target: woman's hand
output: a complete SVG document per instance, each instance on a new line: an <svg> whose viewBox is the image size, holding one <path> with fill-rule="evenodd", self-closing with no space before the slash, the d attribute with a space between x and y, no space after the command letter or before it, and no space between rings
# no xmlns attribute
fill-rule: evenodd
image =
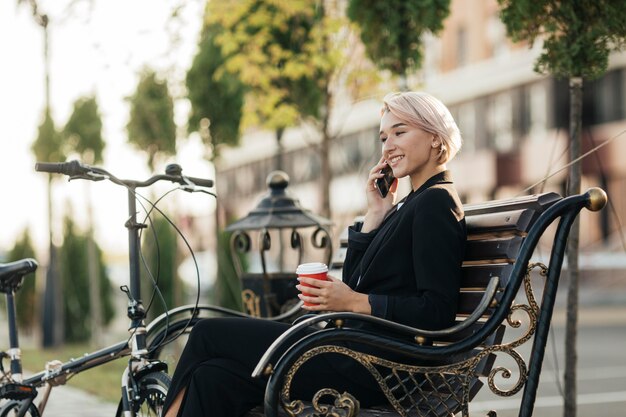
<svg viewBox="0 0 626 417"><path fill-rule="evenodd" d="M385 176L380 171L387 165L383 156L370 171L366 186L366 191L368 210L365 216L364 223L362 229L363 232L368 232L378 227L381 223L388 211L392 208L397 188L398 180L396 179L391 186L389 192L385 198L382 198L376 185L376 180Z"/></svg>
<svg viewBox="0 0 626 417"><path fill-rule="evenodd" d="M303 309L311 311L341 311L354 312L366 314L371 314L371 308L367 295L353 291L350 287L338 279L329 275L327 281L319 280L314 278L302 277L297 277L300 282L296 287L301 293L297 295L302 301L315 304L310 306L302 306ZM313 286L311 287L303 286L302 283ZM302 292L307 292L308 296L303 295Z"/></svg>

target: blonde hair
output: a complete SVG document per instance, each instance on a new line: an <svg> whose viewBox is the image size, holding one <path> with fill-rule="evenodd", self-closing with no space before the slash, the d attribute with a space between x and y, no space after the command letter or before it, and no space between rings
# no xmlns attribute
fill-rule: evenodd
<svg viewBox="0 0 626 417"><path fill-rule="evenodd" d="M427 93L421 92L398 92L387 94L383 100L383 107L381 111L381 117L385 112L389 112L410 125L418 127L423 130L434 135L441 140L441 144L439 159L439 163L445 163L451 160L461 148L462 144L462 140L460 132L457 125L448 109L441 101Z"/></svg>

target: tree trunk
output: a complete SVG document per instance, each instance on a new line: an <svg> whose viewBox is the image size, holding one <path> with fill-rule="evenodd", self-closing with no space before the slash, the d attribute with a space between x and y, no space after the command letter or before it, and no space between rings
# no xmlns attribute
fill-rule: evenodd
<svg viewBox="0 0 626 417"><path fill-rule="evenodd" d="M579 271L578 259L579 251L579 218L573 223L569 237L567 251L569 283L567 295L567 314L565 344L565 351L566 355L564 377L565 396L563 417L576 417L577 406L576 401L576 393L577 339L578 305ZM581 151L582 104L582 90L583 80L579 77L571 77L570 82L570 162L580 157ZM567 195L580 194L581 184L581 165L579 161L569 167Z"/></svg>
<svg viewBox="0 0 626 417"><path fill-rule="evenodd" d="M64 299L62 296L62 284L58 270L59 261L57 248L54 246L52 226L52 176L49 175L47 188L48 206L49 248L49 254L48 267L46 273L42 318L42 343L43 347L56 347L61 345L64 339L65 334L64 321Z"/></svg>
<svg viewBox="0 0 626 417"><path fill-rule="evenodd" d="M330 186L332 178L330 159L330 150L332 139L330 132L330 115L332 100L332 94L328 85L326 89L324 108L322 123L322 139L320 145L320 203L320 212L319 214L327 218L331 218L330 197Z"/></svg>
<svg viewBox="0 0 626 417"><path fill-rule="evenodd" d="M283 141L282 140L284 132L284 128L279 128L275 130L277 150L275 156L275 170L284 170L284 165L283 161L284 149Z"/></svg>
<svg viewBox="0 0 626 417"><path fill-rule="evenodd" d="M90 323L91 335L90 340L93 347L102 346L102 310L100 276L99 260L97 256L93 225L93 209L90 197L87 202L87 210L89 226L88 241L88 251L87 256L88 264L89 286L90 310ZM86 183L87 193L89 196L91 188L89 183Z"/></svg>

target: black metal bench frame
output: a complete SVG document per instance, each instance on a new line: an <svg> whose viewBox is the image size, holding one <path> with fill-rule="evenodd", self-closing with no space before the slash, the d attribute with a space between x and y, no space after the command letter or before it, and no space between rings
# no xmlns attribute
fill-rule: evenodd
<svg viewBox="0 0 626 417"><path fill-rule="evenodd" d="M276 417L284 412L292 416L375 416L448 416L460 413L465 417L469 416L468 404L486 379L492 392L501 396L510 396L524 389L519 416L528 417L532 415L569 229L584 206L594 212L604 207L607 200L605 192L597 187L583 194L562 198L553 193L474 205L465 207L468 230L468 248L464 265L466 276L471 276L472 285L479 281L484 284L462 294L457 323L450 328L438 331L421 330L370 316L352 313L328 313L306 318L297 323L266 351L252 374L256 377L268 377L263 411L266 417ZM387 396L390 406L374 410L360 409L358 400L348 393L339 393L329 389L321 389L313 399L290 399L290 386L301 365L316 355L329 353L345 355L348 360L356 360L369 370ZM553 240L548 266L528 263L546 228L559 219ZM494 367L497 352L507 354L518 365L517 379L510 388L500 390L495 381L496 376L510 378L513 372L501 366ZM405 357L406 361L392 361L343 347L342 341L385 349L391 353ZM536 301L529 272L537 266L545 279L540 306ZM503 342L504 328L517 328L523 324L514 314L525 313L528 328L510 341ZM345 323L360 321L381 327L381 333L350 328ZM515 348L533 339L528 364ZM523 283L526 299L525 303L515 303ZM302 331L309 326L320 326L313 334ZM432 364L428 366L415 365L416 361ZM322 328L321 323L333 324Z"/></svg>

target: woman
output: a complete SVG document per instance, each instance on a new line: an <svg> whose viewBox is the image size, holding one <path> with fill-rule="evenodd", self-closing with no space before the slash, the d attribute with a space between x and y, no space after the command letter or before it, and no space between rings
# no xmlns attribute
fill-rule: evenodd
<svg viewBox="0 0 626 417"><path fill-rule="evenodd" d="M408 92L391 94L385 97L380 126L382 157L370 171L366 186L368 209L362 226L350 228L342 281L332 276L327 282L301 277L300 282L316 286L305 290L310 296L298 295L301 299L315 304L303 308L312 311L347 311L373 315L423 329L441 329L453 324L459 289L460 271L466 236L462 207L445 165L461 148L461 135L449 111L440 101L425 93ZM205 320L195 325L175 372L165 405L166 417L185 416L240 416L263 401L265 381L250 378L251 372L266 349L290 325L254 319L225 318ZM386 402L374 380L361 366L343 358L318 356L303 366L292 388L293 395L309 398L322 386L350 392L358 398L363 406ZM399 204L393 204L397 188L397 179L391 185L389 194L383 198L377 189L376 180L383 177L381 171L388 164L396 178L409 177L412 191Z"/></svg>

